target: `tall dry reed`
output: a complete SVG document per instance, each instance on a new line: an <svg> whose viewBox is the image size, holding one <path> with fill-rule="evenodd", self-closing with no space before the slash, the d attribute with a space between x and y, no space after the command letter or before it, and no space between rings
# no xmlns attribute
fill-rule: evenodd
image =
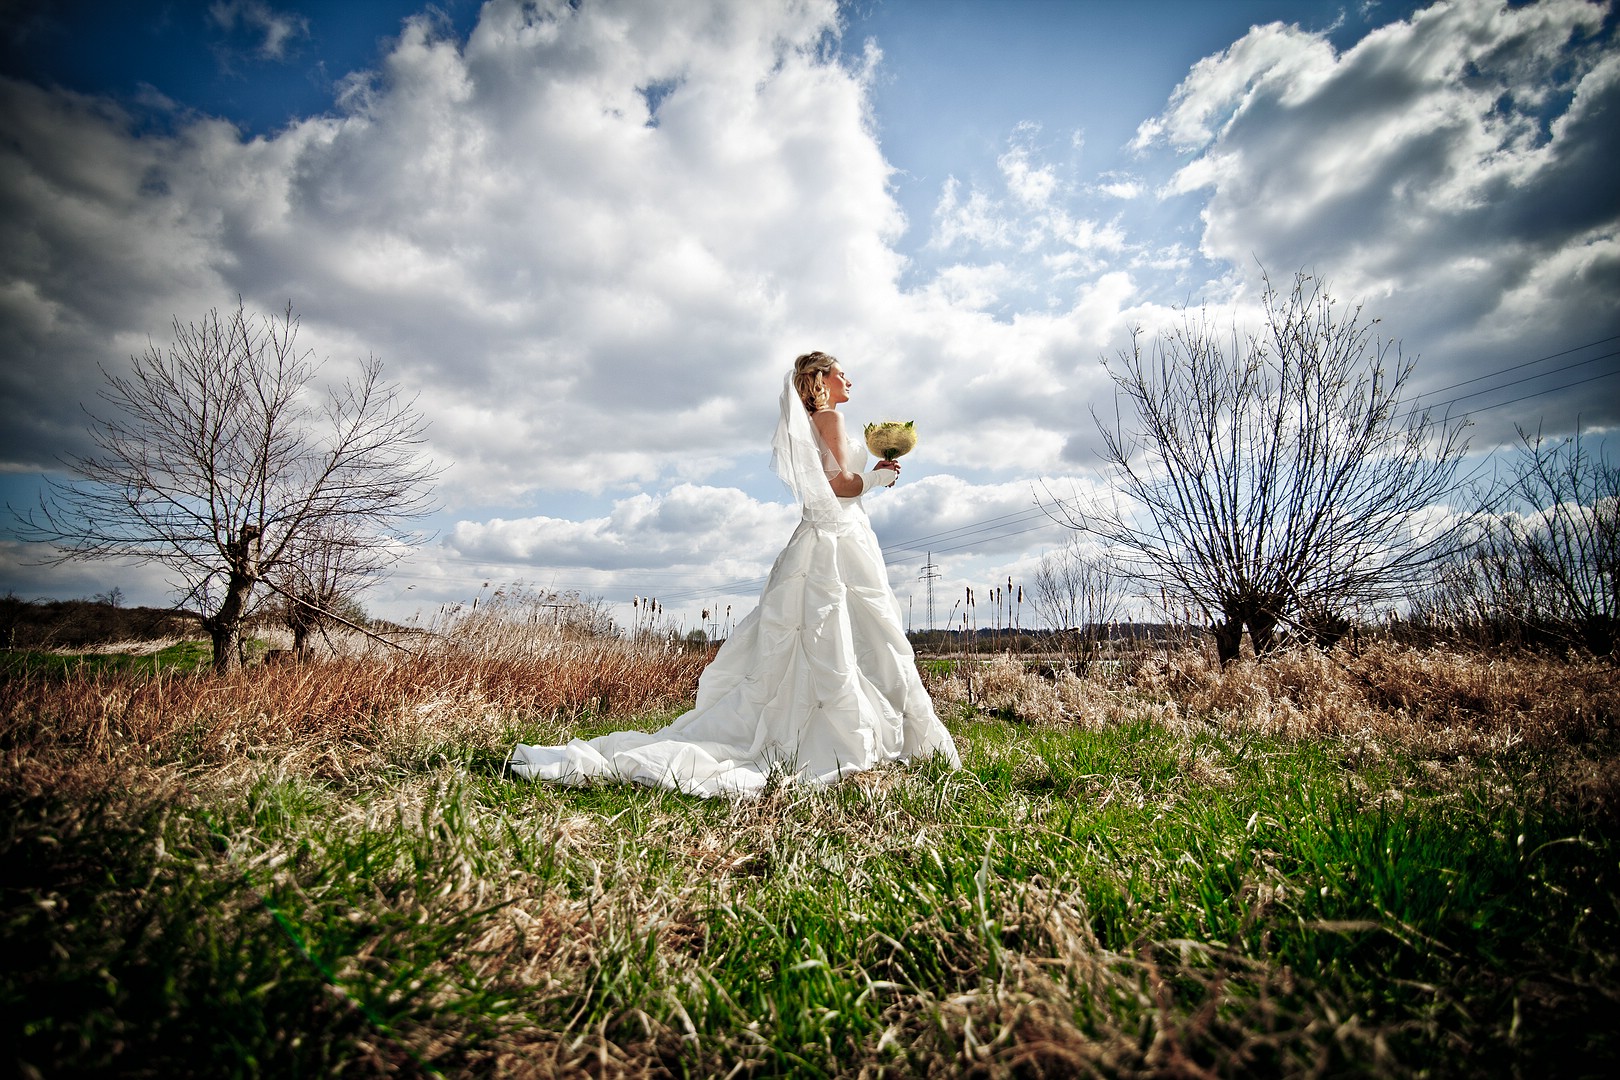
<svg viewBox="0 0 1620 1080"><path fill-rule="evenodd" d="M1492 657L1449 650L1378 643L1355 652L1304 648L1222 667L1197 648L1155 655L1138 663L1128 679L1120 670L1096 668L1083 677L1064 671L1040 674L1010 655L959 663L950 675L930 681L938 704L1038 724L1076 724L1091 728L1148 711L1162 721L1294 737L1374 736L1412 745L1449 746L1458 752L1518 745L1543 748L1585 743L1611 735L1620 712L1620 672L1608 661L1525 654Z"/></svg>
<svg viewBox="0 0 1620 1080"><path fill-rule="evenodd" d="M669 647L661 640L643 643L542 632L503 640L486 637L441 638L416 655L394 658L379 654L249 666L231 674L166 674L98 669L66 676L22 675L0 680L0 746L14 775L25 767L38 783L65 770L222 765L237 759L276 756L304 761L320 775L339 776L433 746L486 747L492 752L516 730L533 730L563 739L583 717L658 713L689 701L708 655Z"/></svg>

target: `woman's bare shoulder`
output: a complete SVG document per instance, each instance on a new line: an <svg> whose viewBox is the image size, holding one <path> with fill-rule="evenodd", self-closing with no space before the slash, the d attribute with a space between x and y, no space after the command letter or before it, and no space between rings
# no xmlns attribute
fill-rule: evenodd
<svg viewBox="0 0 1620 1080"><path fill-rule="evenodd" d="M844 423L842 415L834 409L823 409L812 414L811 418L820 432L824 440L830 445L838 445L844 431Z"/></svg>

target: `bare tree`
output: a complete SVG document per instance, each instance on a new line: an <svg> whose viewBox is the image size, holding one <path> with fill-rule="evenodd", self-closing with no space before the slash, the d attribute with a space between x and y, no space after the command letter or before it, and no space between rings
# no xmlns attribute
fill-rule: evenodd
<svg viewBox="0 0 1620 1080"><path fill-rule="evenodd" d="M1037 614L1053 631L1072 662L1081 669L1096 658L1102 630L1118 618L1124 599L1123 581L1104 560L1086 552L1076 543L1072 542L1043 556L1034 576L1033 599Z"/></svg>
<svg viewBox="0 0 1620 1080"><path fill-rule="evenodd" d="M359 611L358 595L371 577L392 562L395 552L385 547L380 548L346 521L326 521L291 545L281 567L266 580L279 597L282 619L293 636L292 655L301 658L308 654L310 637L336 619L353 624Z"/></svg>
<svg viewBox="0 0 1620 1080"><path fill-rule="evenodd" d="M1522 450L1510 491L1521 512L1503 515L1501 523L1536 586L1534 611L1572 644L1582 645L1601 656L1612 653L1620 617L1620 469L1600 451L1594 453L1579 431L1569 439L1554 441L1520 431Z"/></svg>
<svg viewBox="0 0 1620 1080"><path fill-rule="evenodd" d="M1521 449L1509 476L1481 494L1476 515L1478 536L1444 565L1434 584L1416 597L1412 612L1420 622L1453 638L1488 645L1527 645L1559 649L1584 648L1598 655L1613 655L1620 618L1620 469L1579 432L1557 441L1520 430Z"/></svg>
<svg viewBox="0 0 1620 1080"><path fill-rule="evenodd" d="M1453 630L1476 634L1493 643L1511 640L1546 646L1585 648L1598 655L1612 655L1620 622L1620 469L1578 432L1565 440L1550 440L1520 430L1521 450L1511 477L1485 499L1480 516L1487 524L1478 540L1451 570L1449 591L1439 593L1429 604Z"/></svg>
<svg viewBox="0 0 1620 1080"><path fill-rule="evenodd" d="M428 512L434 468L419 456L426 424L412 401L381 379L381 361L370 357L355 378L319 397L311 386L318 368L296 345L298 326L290 305L281 316L250 316L241 304L224 318L216 310L191 325L173 321L174 342L166 352L150 345L125 376L108 372L102 396L116 412L90 418L96 453L67 461L75 480L51 483L36 512L25 517L27 538L56 545L54 560L129 558L166 564L179 576L185 604L196 605L212 638L214 667L223 671L240 664L242 623L264 595L260 585L285 576L326 542L368 551L348 569L378 567L414 540L397 523Z"/></svg>
<svg viewBox="0 0 1620 1080"><path fill-rule="evenodd" d="M1263 329L1247 335L1217 330L1206 312L1190 313L1144 351L1140 329L1110 371L1118 391L1114 424L1097 419L1121 499L1074 512L1060 502L1055 512L1073 526L1098 536L1146 592L1159 589L1204 611L1211 621L1221 662L1238 657L1245 627L1257 656L1274 647L1278 625L1291 623L1329 640L1357 606L1387 603L1403 592L1419 570L1441 554L1453 530L1422 512L1449 494L1466 446L1460 425L1435 418L1405 401L1416 361L1401 355L1398 345L1375 337L1359 306L1343 312L1320 282L1301 272L1285 295L1265 280Z"/></svg>
<svg viewBox="0 0 1620 1080"><path fill-rule="evenodd" d="M1492 518L1486 515L1473 542L1454 552L1437 566L1433 579L1414 593L1409 607L1412 625L1445 638L1485 646L1520 645L1535 635L1526 616L1540 606L1536 598L1539 586L1508 531Z"/></svg>

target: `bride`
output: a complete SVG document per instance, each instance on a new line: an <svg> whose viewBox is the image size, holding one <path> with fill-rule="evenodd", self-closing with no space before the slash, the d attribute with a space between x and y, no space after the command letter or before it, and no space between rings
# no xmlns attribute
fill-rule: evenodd
<svg viewBox="0 0 1620 1080"><path fill-rule="evenodd" d="M771 466L803 508L803 518L770 571L757 608L741 621L700 677L695 708L655 733L624 731L558 746L517 746L509 762L514 775L578 785L594 778L628 781L706 796L759 794L774 773L782 780L827 784L885 761L941 756L954 768L961 760L920 681L879 547L860 499L874 487L894 485L900 465L888 460L865 472L866 448L847 431L837 407L848 400L852 382L832 356L815 351L798 357L782 391Z"/></svg>

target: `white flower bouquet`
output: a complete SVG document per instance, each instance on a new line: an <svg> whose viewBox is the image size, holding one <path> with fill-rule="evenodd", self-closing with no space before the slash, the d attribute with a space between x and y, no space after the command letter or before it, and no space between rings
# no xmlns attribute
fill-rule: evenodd
<svg viewBox="0 0 1620 1080"><path fill-rule="evenodd" d="M884 421L867 424L864 429L866 444L869 451L886 461L892 461L916 448L917 438L913 421Z"/></svg>

